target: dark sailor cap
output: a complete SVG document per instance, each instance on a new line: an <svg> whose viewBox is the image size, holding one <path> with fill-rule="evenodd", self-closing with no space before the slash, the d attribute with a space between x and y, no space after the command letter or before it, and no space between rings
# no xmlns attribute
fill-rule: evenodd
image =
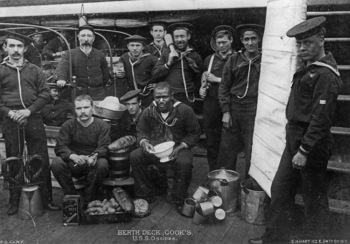
<svg viewBox="0 0 350 244"><path fill-rule="evenodd" d="M145 44L147 40L147 39L139 35L133 35L124 39L127 43L133 42L137 42Z"/></svg>
<svg viewBox="0 0 350 244"><path fill-rule="evenodd" d="M193 25L189 23L185 22L179 22L177 23L176 23L169 25L167 29L169 30L167 31L171 33L176 30L183 29L189 32L193 29Z"/></svg>
<svg viewBox="0 0 350 244"><path fill-rule="evenodd" d="M261 37L263 34L264 30L264 26L256 24L241 24L236 27L236 30L239 35L239 36L243 36L241 35L246 31L256 31Z"/></svg>
<svg viewBox="0 0 350 244"><path fill-rule="evenodd" d="M167 22L163 21L159 21L153 20L155 21L149 21L149 28L152 29L154 25L155 26L163 26L165 30L167 26Z"/></svg>
<svg viewBox="0 0 350 244"><path fill-rule="evenodd" d="M326 18L323 16L319 16L321 17L317 17L310 19L309 19L298 24L290 29L286 33L288 37L294 37L297 39L301 40L307 38L316 34L322 31L323 27L324 22L325 24Z"/></svg>
<svg viewBox="0 0 350 244"><path fill-rule="evenodd" d="M89 30L94 33L94 28L92 26L88 25L83 25L78 27L79 32L85 29Z"/></svg>
<svg viewBox="0 0 350 244"><path fill-rule="evenodd" d="M216 38L214 37L219 33L225 33L223 34L231 33L232 36L235 36L236 34L236 32L233 27L232 27L228 25L222 25L215 27L213 31L212 32L212 37Z"/></svg>
<svg viewBox="0 0 350 244"><path fill-rule="evenodd" d="M3 31L7 34L6 35L5 39L13 39L17 40L21 42L25 45L29 45L32 41L32 39L26 36L15 32L9 31Z"/></svg>
<svg viewBox="0 0 350 244"><path fill-rule="evenodd" d="M133 90L129 91L123 95L120 99L120 101L125 102L133 98L138 97L141 92L141 89L136 89L138 90Z"/></svg>

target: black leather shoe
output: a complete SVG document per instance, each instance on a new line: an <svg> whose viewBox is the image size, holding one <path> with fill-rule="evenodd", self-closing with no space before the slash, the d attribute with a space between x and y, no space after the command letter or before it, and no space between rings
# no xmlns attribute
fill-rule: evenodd
<svg viewBox="0 0 350 244"><path fill-rule="evenodd" d="M56 205L53 203L49 203L43 207L45 208L45 209L49 211L57 211L61 210L61 207L57 205Z"/></svg>
<svg viewBox="0 0 350 244"><path fill-rule="evenodd" d="M13 215L17 213L18 211L18 206L11 205L8 209L7 214L8 215Z"/></svg>

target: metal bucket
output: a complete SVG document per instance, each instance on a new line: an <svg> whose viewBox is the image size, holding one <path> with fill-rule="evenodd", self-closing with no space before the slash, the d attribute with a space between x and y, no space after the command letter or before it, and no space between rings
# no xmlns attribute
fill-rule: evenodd
<svg viewBox="0 0 350 244"><path fill-rule="evenodd" d="M43 207L39 190L39 186L34 186L30 187L23 187L21 193L19 207L17 215L18 218L24 220L30 219L41 216L45 213L45 211Z"/></svg>
<svg viewBox="0 0 350 244"><path fill-rule="evenodd" d="M239 173L232 170L227 170L223 168L221 169L212 171L208 173L209 185L210 189L215 191L219 194L223 201L222 208L228 213L235 212L237 208L238 191L238 187Z"/></svg>
<svg viewBox="0 0 350 244"><path fill-rule="evenodd" d="M249 223L253 224L262 225L265 223L265 217L267 213L269 202L269 198L265 191L264 191L254 179L248 179L241 182L241 217Z"/></svg>
<svg viewBox="0 0 350 244"><path fill-rule="evenodd" d="M110 173L110 178L115 179L124 180L129 178L130 170L130 162L129 158L130 154L129 147L126 148L117 150L113 150L109 151L109 160L108 158Z"/></svg>

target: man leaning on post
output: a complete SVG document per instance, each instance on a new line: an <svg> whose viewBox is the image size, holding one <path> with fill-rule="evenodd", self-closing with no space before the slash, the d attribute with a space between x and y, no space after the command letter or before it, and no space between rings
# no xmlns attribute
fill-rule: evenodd
<svg viewBox="0 0 350 244"><path fill-rule="evenodd" d="M330 131L335 110L338 93L342 84L335 60L330 52L326 53L324 49L325 29L322 25L326 22L326 17L317 17L305 21L293 27L287 32L287 36L296 38L298 55L303 62L303 66L298 69L293 78L291 91L286 110L286 115L288 122L286 126L286 145L278 169L271 186L271 203L266 224L266 230L262 237L249 240L249 243L257 244L264 243L290 243L290 236L297 226L303 232L298 234L302 240L322 239L329 239L329 213L327 191L325 177L332 144L332 136ZM292 212L298 186L301 185L305 213L303 226L293 225L289 217L296 213Z"/></svg>

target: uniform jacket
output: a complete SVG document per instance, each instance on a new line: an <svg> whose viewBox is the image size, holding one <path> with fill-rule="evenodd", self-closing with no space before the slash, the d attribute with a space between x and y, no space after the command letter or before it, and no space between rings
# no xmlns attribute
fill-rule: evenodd
<svg viewBox="0 0 350 244"><path fill-rule="evenodd" d="M232 98L234 99L242 97L251 98L257 98L258 94L258 85L260 73L261 53L252 60L247 59L241 50L229 58L224 67L221 82L219 86L219 99L223 114L224 113L230 111L231 101L232 103ZM247 93L246 90L247 86L248 88Z"/></svg>
<svg viewBox="0 0 350 244"><path fill-rule="evenodd" d="M179 58L171 67L166 67L165 64L167 63L170 51L170 49L165 49L160 58L157 62L152 72L153 72L154 77L158 80L164 81L169 83L175 93L184 93L185 91L183 76L184 75L188 93L194 92L198 90L200 86L200 82L201 76L203 69L203 61L199 54L190 48L190 49L183 53L183 58ZM184 73L182 73L182 63L183 65L183 69Z"/></svg>
<svg viewBox="0 0 350 244"><path fill-rule="evenodd" d="M66 44L61 42L58 37L55 37L47 43L43 49L42 54L42 55L46 56L49 60L53 60L55 58L51 56L57 52L61 52L67 50L68 48Z"/></svg>
<svg viewBox="0 0 350 244"><path fill-rule="evenodd" d="M43 108L50 100L50 91L48 86L46 83L46 77L39 67L25 60L23 66L20 68L13 67L7 62L8 58L0 64L0 113L4 116L6 116L10 110L15 109L15 110L27 108L33 113L37 112ZM20 94L22 95L22 100L24 104L22 104Z"/></svg>
<svg viewBox="0 0 350 244"><path fill-rule="evenodd" d="M153 43L151 43L147 45L146 46L146 52L147 52L154 56L158 58L160 58L161 55L167 47L166 46L164 41L163 45L160 48L152 42Z"/></svg>
<svg viewBox="0 0 350 244"><path fill-rule="evenodd" d="M77 86L82 88L95 87L101 87L105 85L111 77L110 78L110 73L108 68L108 64L105 57L103 53L93 47L91 51L88 56L78 47L71 50L72 64L72 75L76 77ZM62 57L62 59L59 63L54 73L58 80L63 79L61 80L69 81L69 54L65 53Z"/></svg>
<svg viewBox="0 0 350 244"><path fill-rule="evenodd" d="M136 127L137 131L137 142L138 146L141 140L146 139L153 145L168 141L173 141L177 144L182 142L186 143L190 147L192 147L198 142L200 134L200 127L198 121L194 112L190 107L180 102L175 102L171 109L167 118L163 119L159 111L155 102L154 102L148 107L145 110L142 114L139 122Z"/></svg>
<svg viewBox="0 0 350 244"><path fill-rule="evenodd" d="M331 128L339 90L342 84L336 62L333 57L333 55L329 52L326 56L310 65L306 67L304 66L297 70L293 77L292 88L286 110L287 119L289 123L294 124L303 125L306 131L301 141L301 146L305 151L310 152L315 145L322 140L331 140L330 128Z"/></svg>
<svg viewBox="0 0 350 244"><path fill-rule="evenodd" d="M68 121L68 115L74 115L74 108L72 104L66 100L57 100L51 99L51 102L44 107L41 111L41 116L42 114L44 124L50 126L61 126L67 119Z"/></svg>
<svg viewBox="0 0 350 244"><path fill-rule="evenodd" d="M152 76L152 70L155 65L158 59L154 56L149 54L150 53L143 54L141 58L137 60L133 60L133 59L130 54L131 53L126 53L121 56L120 60L124 63L125 70L129 86L132 90L137 89L142 89L146 86L151 83L155 83L155 79ZM136 84L137 87L135 87L135 82Z"/></svg>
<svg viewBox="0 0 350 244"><path fill-rule="evenodd" d="M214 54L214 57L211 69L209 72L215 76L217 77L221 77L222 75L225 64L229 58L231 56L234 54L233 49L230 55L229 53L225 58L220 55L218 51L213 54L208 56L204 61L204 68L203 72L208 71L209 64L212 57ZM218 99L218 94L219 84L221 83L210 83L210 87L207 92L207 96L205 97L210 97L216 99Z"/></svg>

